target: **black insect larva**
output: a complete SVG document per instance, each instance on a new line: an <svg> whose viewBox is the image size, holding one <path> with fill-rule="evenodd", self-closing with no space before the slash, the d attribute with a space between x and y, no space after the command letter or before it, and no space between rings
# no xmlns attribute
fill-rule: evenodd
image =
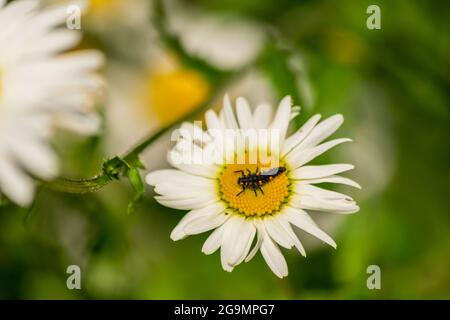
<svg viewBox="0 0 450 320"><path fill-rule="evenodd" d="M268 170L264 172L259 172L259 166L254 174L248 169L246 169L247 173L246 175L243 170L234 171L237 173L241 173L241 175L238 179L238 184L243 188L236 196L238 196L244 192L248 188L253 190L257 197L257 190L260 190L263 195L264 193L262 187L276 177L286 171L286 167L276 167Z"/></svg>

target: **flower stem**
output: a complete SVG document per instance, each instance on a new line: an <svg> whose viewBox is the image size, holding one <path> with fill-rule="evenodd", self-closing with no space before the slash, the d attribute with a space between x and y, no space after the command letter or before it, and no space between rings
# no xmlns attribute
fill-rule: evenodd
<svg viewBox="0 0 450 320"><path fill-rule="evenodd" d="M79 179L57 178L51 181L43 182L41 186L60 192L82 194L94 192L98 191L111 182L120 178L127 169L129 169L128 164L135 163L138 161L139 155L154 142L174 127L199 115L209 106L221 96L227 85L237 77L241 75L242 70L236 74L221 81L221 85L217 85L215 90L216 94L207 102L202 104L193 111L187 114L179 120L173 123L163 127L156 132L150 134L133 148L122 156L111 159L112 160L120 159L114 162L107 160L104 164L102 172L96 176L86 179Z"/></svg>
<svg viewBox="0 0 450 320"><path fill-rule="evenodd" d="M61 178L57 178L52 181L46 182L43 183L43 186L51 189L56 191L68 193L81 194L95 192L99 190L109 183L112 179L104 173L103 174L87 179L78 179L80 180L73 179Z"/></svg>

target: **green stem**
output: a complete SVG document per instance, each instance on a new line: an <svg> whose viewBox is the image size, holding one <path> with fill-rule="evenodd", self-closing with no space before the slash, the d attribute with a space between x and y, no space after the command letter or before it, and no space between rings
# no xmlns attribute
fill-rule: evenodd
<svg viewBox="0 0 450 320"><path fill-rule="evenodd" d="M209 101L203 104L177 121L160 129L156 132L149 135L127 153L120 157L123 161L117 162L114 168L114 174L104 169L102 173L91 178L85 179L78 179L58 178L52 181L47 182L43 182L43 186L56 191L69 193L82 194L94 192L98 191L115 179L118 179L121 173L128 169L127 167L127 163L133 163L146 148L171 129L183 122L187 121L199 115L214 101L221 95L224 88L244 71L243 70L234 76L222 81L223 86L216 86L216 95L212 97Z"/></svg>
<svg viewBox="0 0 450 320"><path fill-rule="evenodd" d="M56 191L69 193L80 194L95 192L99 190L109 183L112 179L107 175L103 173L103 174L87 179L82 179L76 180L64 178L58 178L52 181L43 184L44 186Z"/></svg>

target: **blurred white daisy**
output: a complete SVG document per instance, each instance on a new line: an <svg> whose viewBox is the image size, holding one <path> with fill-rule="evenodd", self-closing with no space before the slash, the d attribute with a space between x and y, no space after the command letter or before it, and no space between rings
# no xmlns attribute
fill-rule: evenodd
<svg viewBox="0 0 450 320"><path fill-rule="evenodd" d="M315 186L321 183L338 183L360 188L357 183L338 174L353 169L351 164L305 165L334 146L351 140L342 138L321 143L337 130L343 121L342 115L334 115L319 123L320 115L313 116L293 135L286 137L290 120L298 114L299 108L291 106L291 100L289 96L282 100L273 118L272 109L268 104L261 104L252 112L246 100L242 98L237 98L236 117L227 95L220 116L210 109L205 116L208 131L203 131L200 127L186 123L182 125L181 136L175 146L168 154L169 161L176 169L159 170L148 174L146 178L147 183L155 187L156 199L160 204L177 209L190 211L179 223L170 235L173 240L179 240L191 235L214 230L204 244L202 251L208 255L220 249L223 270L230 271L241 262L250 260L260 250L271 270L280 278L288 275L288 267L279 247L295 248L305 257L305 251L295 232L295 227L303 230L335 248L336 244L333 239L317 226L308 214L307 210L321 211L342 214L358 212L359 208L350 196ZM279 133L273 145L266 139L258 139L253 148L241 143L242 149L226 142L225 146L226 152L221 152L226 132L236 131L236 137L243 137L243 130L262 130ZM254 162L249 154L255 150L268 150L270 155L279 160L276 167L266 167L259 156ZM186 151L193 150L194 160L191 164L180 161ZM231 161L227 156L230 150L232 154L245 154L244 161ZM205 162L198 162L200 155Z"/></svg>
<svg viewBox="0 0 450 320"><path fill-rule="evenodd" d="M108 112L106 116L106 143L108 151L112 153L121 153L127 150L134 143L150 132L155 131L162 127L175 122L207 101L211 91L211 86L205 77L198 71L183 66L171 55L164 51L153 48L141 68L133 68L117 63L112 63L108 66L107 73L109 88L113 89L108 91ZM146 152L142 160L149 163L155 163L156 158L165 160L165 151L158 150L156 153ZM145 161L146 154L150 154L149 161ZM166 143L163 148L167 150Z"/></svg>
<svg viewBox="0 0 450 320"><path fill-rule="evenodd" d="M222 70L238 69L250 63L255 59L262 49L266 39L263 27L257 23L247 19L243 19L236 16L232 16L217 14L211 14L201 10L197 10L184 6L180 1L166 1L168 25L171 31L179 37L182 44L186 51L192 55L203 59L212 65Z"/></svg>
<svg viewBox="0 0 450 320"><path fill-rule="evenodd" d="M32 176L47 179L53 178L58 173L58 163L57 158L50 146L49 139L55 127L64 127L82 134L92 134L98 129L99 118L93 111L93 94L97 92L103 82L92 72L102 64L103 58L97 51L82 51L61 54L79 43L80 33L57 27L65 23L67 16L67 5L56 6L43 8L39 7L40 1L17 0L7 5L5 0L0 0L0 192L19 205L29 205L33 198L34 184Z"/></svg>
<svg viewBox="0 0 450 320"><path fill-rule="evenodd" d="M174 123L203 104L208 103L212 107L221 105L221 99L211 99L212 86L208 80L201 72L185 66L179 62L175 56L157 47L157 43L153 43L153 49L149 54L143 67L137 68L132 68L116 63L109 63L106 74L108 81L108 111L106 115L106 147L108 152L112 154L119 154L128 150L134 142L139 140L147 134L169 124ZM227 90L232 98L243 94L256 105L264 101L276 101L274 91L269 81L262 72L253 69L248 71L229 85ZM141 154L141 159L147 168L160 168L167 163L165 154L168 147L167 139L161 139Z"/></svg>

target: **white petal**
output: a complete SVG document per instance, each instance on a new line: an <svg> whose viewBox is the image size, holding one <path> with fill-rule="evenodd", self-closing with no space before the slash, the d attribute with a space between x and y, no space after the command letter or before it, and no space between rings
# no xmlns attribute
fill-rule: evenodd
<svg viewBox="0 0 450 320"><path fill-rule="evenodd" d="M220 213L216 215L210 215L199 217L196 219L187 223L183 230L187 235L191 235L203 233L216 228L220 226L228 220L231 214Z"/></svg>
<svg viewBox="0 0 450 320"><path fill-rule="evenodd" d="M350 164L333 164L331 165L324 165L304 166L292 171L291 176L294 179L312 179L321 178L340 173L348 171L354 169L354 166Z"/></svg>
<svg viewBox="0 0 450 320"><path fill-rule="evenodd" d="M339 114L330 117L326 119L313 128L309 135L301 142L300 147L305 148L313 147L320 143L327 138L337 130L342 124L344 120L343 116Z"/></svg>
<svg viewBox="0 0 450 320"><path fill-rule="evenodd" d="M342 143L352 141L351 139L341 138L342 139L337 139L329 141L312 148L305 150L298 151L298 146L292 152L288 154L286 158L288 162L292 168L297 168L312 160L323 153L335 146Z"/></svg>
<svg viewBox="0 0 450 320"><path fill-rule="evenodd" d="M294 231L293 231L291 226L288 220L283 216L281 216L280 219L280 223L283 227L293 243L302 256L306 257L306 252L304 248Z"/></svg>
<svg viewBox="0 0 450 320"><path fill-rule="evenodd" d="M233 216L232 218L231 218L225 223L224 228L224 233L222 238L221 251L220 249L221 263L222 267L225 271L230 272L233 270L233 266L231 266L228 262L230 259L232 252L230 244L234 237L233 226L236 222L238 218Z"/></svg>
<svg viewBox="0 0 450 320"><path fill-rule="evenodd" d="M240 128L245 129L251 129L255 128L252 115L248 103L245 98L240 97L238 98L237 99L237 103L236 109L237 117L239 122Z"/></svg>
<svg viewBox="0 0 450 320"><path fill-rule="evenodd" d="M228 256L225 255L225 251L222 249L220 252L221 263L223 270L227 271L228 272L232 272L234 268L235 267L231 266L227 263L228 259Z"/></svg>
<svg viewBox="0 0 450 320"><path fill-rule="evenodd" d="M321 199L332 200L341 200L354 201L350 196L337 192L325 189L315 186L311 185L303 184L296 182L294 186L295 193L299 195L299 197L303 196L313 197Z"/></svg>
<svg viewBox="0 0 450 320"><path fill-rule="evenodd" d="M200 146L196 143L191 140L183 138L179 138L175 146L170 152L169 157L171 157L171 161L176 161L177 163L191 165L204 165L211 166L216 169L218 169L217 164L215 161L214 146L210 145L206 145Z"/></svg>
<svg viewBox="0 0 450 320"><path fill-rule="evenodd" d="M64 128L78 134L83 135L89 136L97 133L101 125L102 118L98 114L90 112L72 112L64 112L58 115L55 121L60 128Z"/></svg>
<svg viewBox="0 0 450 320"><path fill-rule="evenodd" d="M186 199L190 198L207 196L210 198L216 198L217 196L215 192L215 188L207 187L197 187L193 188L193 187L187 184L181 185L183 184L176 184L170 183L162 182L157 184L154 190L155 192L168 198L179 199Z"/></svg>
<svg viewBox="0 0 450 320"><path fill-rule="evenodd" d="M207 205L213 204L218 199L212 198L208 195L194 198L182 199L164 196L156 196L154 197L157 202L167 207L175 209L184 210L199 209Z"/></svg>
<svg viewBox="0 0 450 320"><path fill-rule="evenodd" d="M11 161L3 157L0 157L0 191L4 194L10 199L14 202L22 206L26 206L30 205L33 199L34 193L34 185L33 180L26 175Z"/></svg>
<svg viewBox="0 0 450 320"><path fill-rule="evenodd" d="M54 178L58 171L58 160L52 149L45 143L35 138L23 134L23 132L19 132L14 137L10 137L11 149L12 153L17 157L17 159L28 171L36 176L46 180Z"/></svg>
<svg viewBox="0 0 450 320"><path fill-rule="evenodd" d="M329 212L339 214L350 214L359 211L359 207L354 201L345 199L332 200L323 198L308 196L310 195L297 195L292 197L291 204L297 208L310 210L321 211Z"/></svg>
<svg viewBox="0 0 450 320"><path fill-rule="evenodd" d="M263 221L268 234L274 241L283 247L288 249L292 248L294 244L289 236L281 225L277 220L276 218L267 218L263 220Z"/></svg>
<svg viewBox="0 0 450 320"><path fill-rule="evenodd" d="M200 145L207 144L211 142L212 142L212 140L210 136L200 127L195 124L190 123L188 122L184 122L181 126L179 132L182 137L186 139L189 139L190 141L198 143Z"/></svg>
<svg viewBox="0 0 450 320"><path fill-rule="evenodd" d="M310 184L329 183L334 183L348 185L356 188L361 189L360 185L354 181L350 179L336 175L331 176L322 178L314 179L300 180L299 183L302 184Z"/></svg>
<svg viewBox="0 0 450 320"><path fill-rule="evenodd" d="M222 244L222 240L226 224L226 223L221 226L213 231L207 239L204 244L202 248L202 252L207 255L211 254L218 250Z"/></svg>
<svg viewBox="0 0 450 320"><path fill-rule="evenodd" d="M6 32L8 24L9 25L13 23L15 19L22 18L27 14L37 7L39 3L36 1L27 0L29 1L16 1L9 4L9 5L4 7L0 13L1 14L0 18L0 36L6 36L2 32Z"/></svg>
<svg viewBox="0 0 450 320"><path fill-rule="evenodd" d="M259 104L254 111L253 116L254 121L253 121L256 128L260 129L264 129L268 128L271 120L273 111L271 106L268 104Z"/></svg>
<svg viewBox="0 0 450 320"><path fill-rule="evenodd" d="M286 139L283 145L282 154L282 155L286 155L289 152L296 146L302 142L304 138L308 135L320 119L322 115L318 114L317 114L312 117L295 133Z"/></svg>
<svg viewBox="0 0 450 320"><path fill-rule="evenodd" d="M228 95L225 95L224 98L223 108L222 110L224 119L225 127L229 129L237 129L239 128L233 111L230 100Z"/></svg>
<svg viewBox="0 0 450 320"><path fill-rule="evenodd" d="M263 224L259 219L255 219L254 222L257 232L257 240L255 245L245 259L245 262L249 262L256 254L260 248L262 244L263 239L265 235L264 225Z"/></svg>
<svg viewBox="0 0 450 320"><path fill-rule="evenodd" d="M146 176L146 181L150 186L155 186L159 183L166 182L173 183L174 185L181 184L193 186L197 187L212 187L214 182L212 179L208 179L203 177L196 176L179 170L171 169L164 169L151 172Z"/></svg>
<svg viewBox="0 0 450 320"><path fill-rule="evenodd" d="M229 258L228 265L235 266L241 263L248 254L256 232L256 228L252 222L242 218L239 218L240 222L234 226L234 233L235 235L231 247L232 253Z"/></svg>
<svg viewBox="0 0 450 320"><path fill-rule="evenodd" d="M206 124L208 129L222 130L224 129L216 113L212 110L208 110L205 114L205 118Z"/></svg>
<svg viewBox="0 0 450 320"><path fill-rule="evenodd" d="M218 166L213 164L191 164L187 163L180 152L174 150L168 151L168 161L173 167L177 168L182 171L189 173L193 175L201 176L207 178L215 178L218 170Z"/></svg>
<svg viewBox="0 0 450 320"><path fill-rule="evenodd" d="M185 238L187 235L184 230L184 227L189 223L200 217L207 216L214 216L219 214L225 210L224 206L220 201L219 203L215 203L196 210L192 210L184 216L173 230L171 234L171 239L175 241Z"/></svg>
<svg viewBox="0 0 450 320"><path fill-rule="evenodd" d="M53 52L57 52L69 49L73 47L79 42L81 38L81 34L73 31L74 30L56 30L44 36L43 36L28 44L28 50L27 54L31 56L32 55L38 55L44 53Z"/></svg>
<svg viewBox="0 0 450 320"><path fill-rule="evenodd" d="M270 237L266 235L263 240L261 247L261 252L266 262L270 268L274 273L276 275L280 278L282 278L288 275L288 269L286 261L280 250L273 242Z"/></svg>
<svg viewBox="0 0 450 320"><path fill-rule="evenodd" d="M278 107L274 120L271 125L269 129L275 130L279 130L279 140L281 146L285 139L286 133L289 125L290 119L291 108L292 104L290 96L285 96L287 97L283 98Z"/></svg>
<svg viewBox="0 0 450 320"><path fill-rule="evenodd" d="M337 246L334 240L317 226L307 213L300 209L291 208L286 206L284 213L289 221L291 223L297 227L307 232L328 244L334 248Z"/></svg>

